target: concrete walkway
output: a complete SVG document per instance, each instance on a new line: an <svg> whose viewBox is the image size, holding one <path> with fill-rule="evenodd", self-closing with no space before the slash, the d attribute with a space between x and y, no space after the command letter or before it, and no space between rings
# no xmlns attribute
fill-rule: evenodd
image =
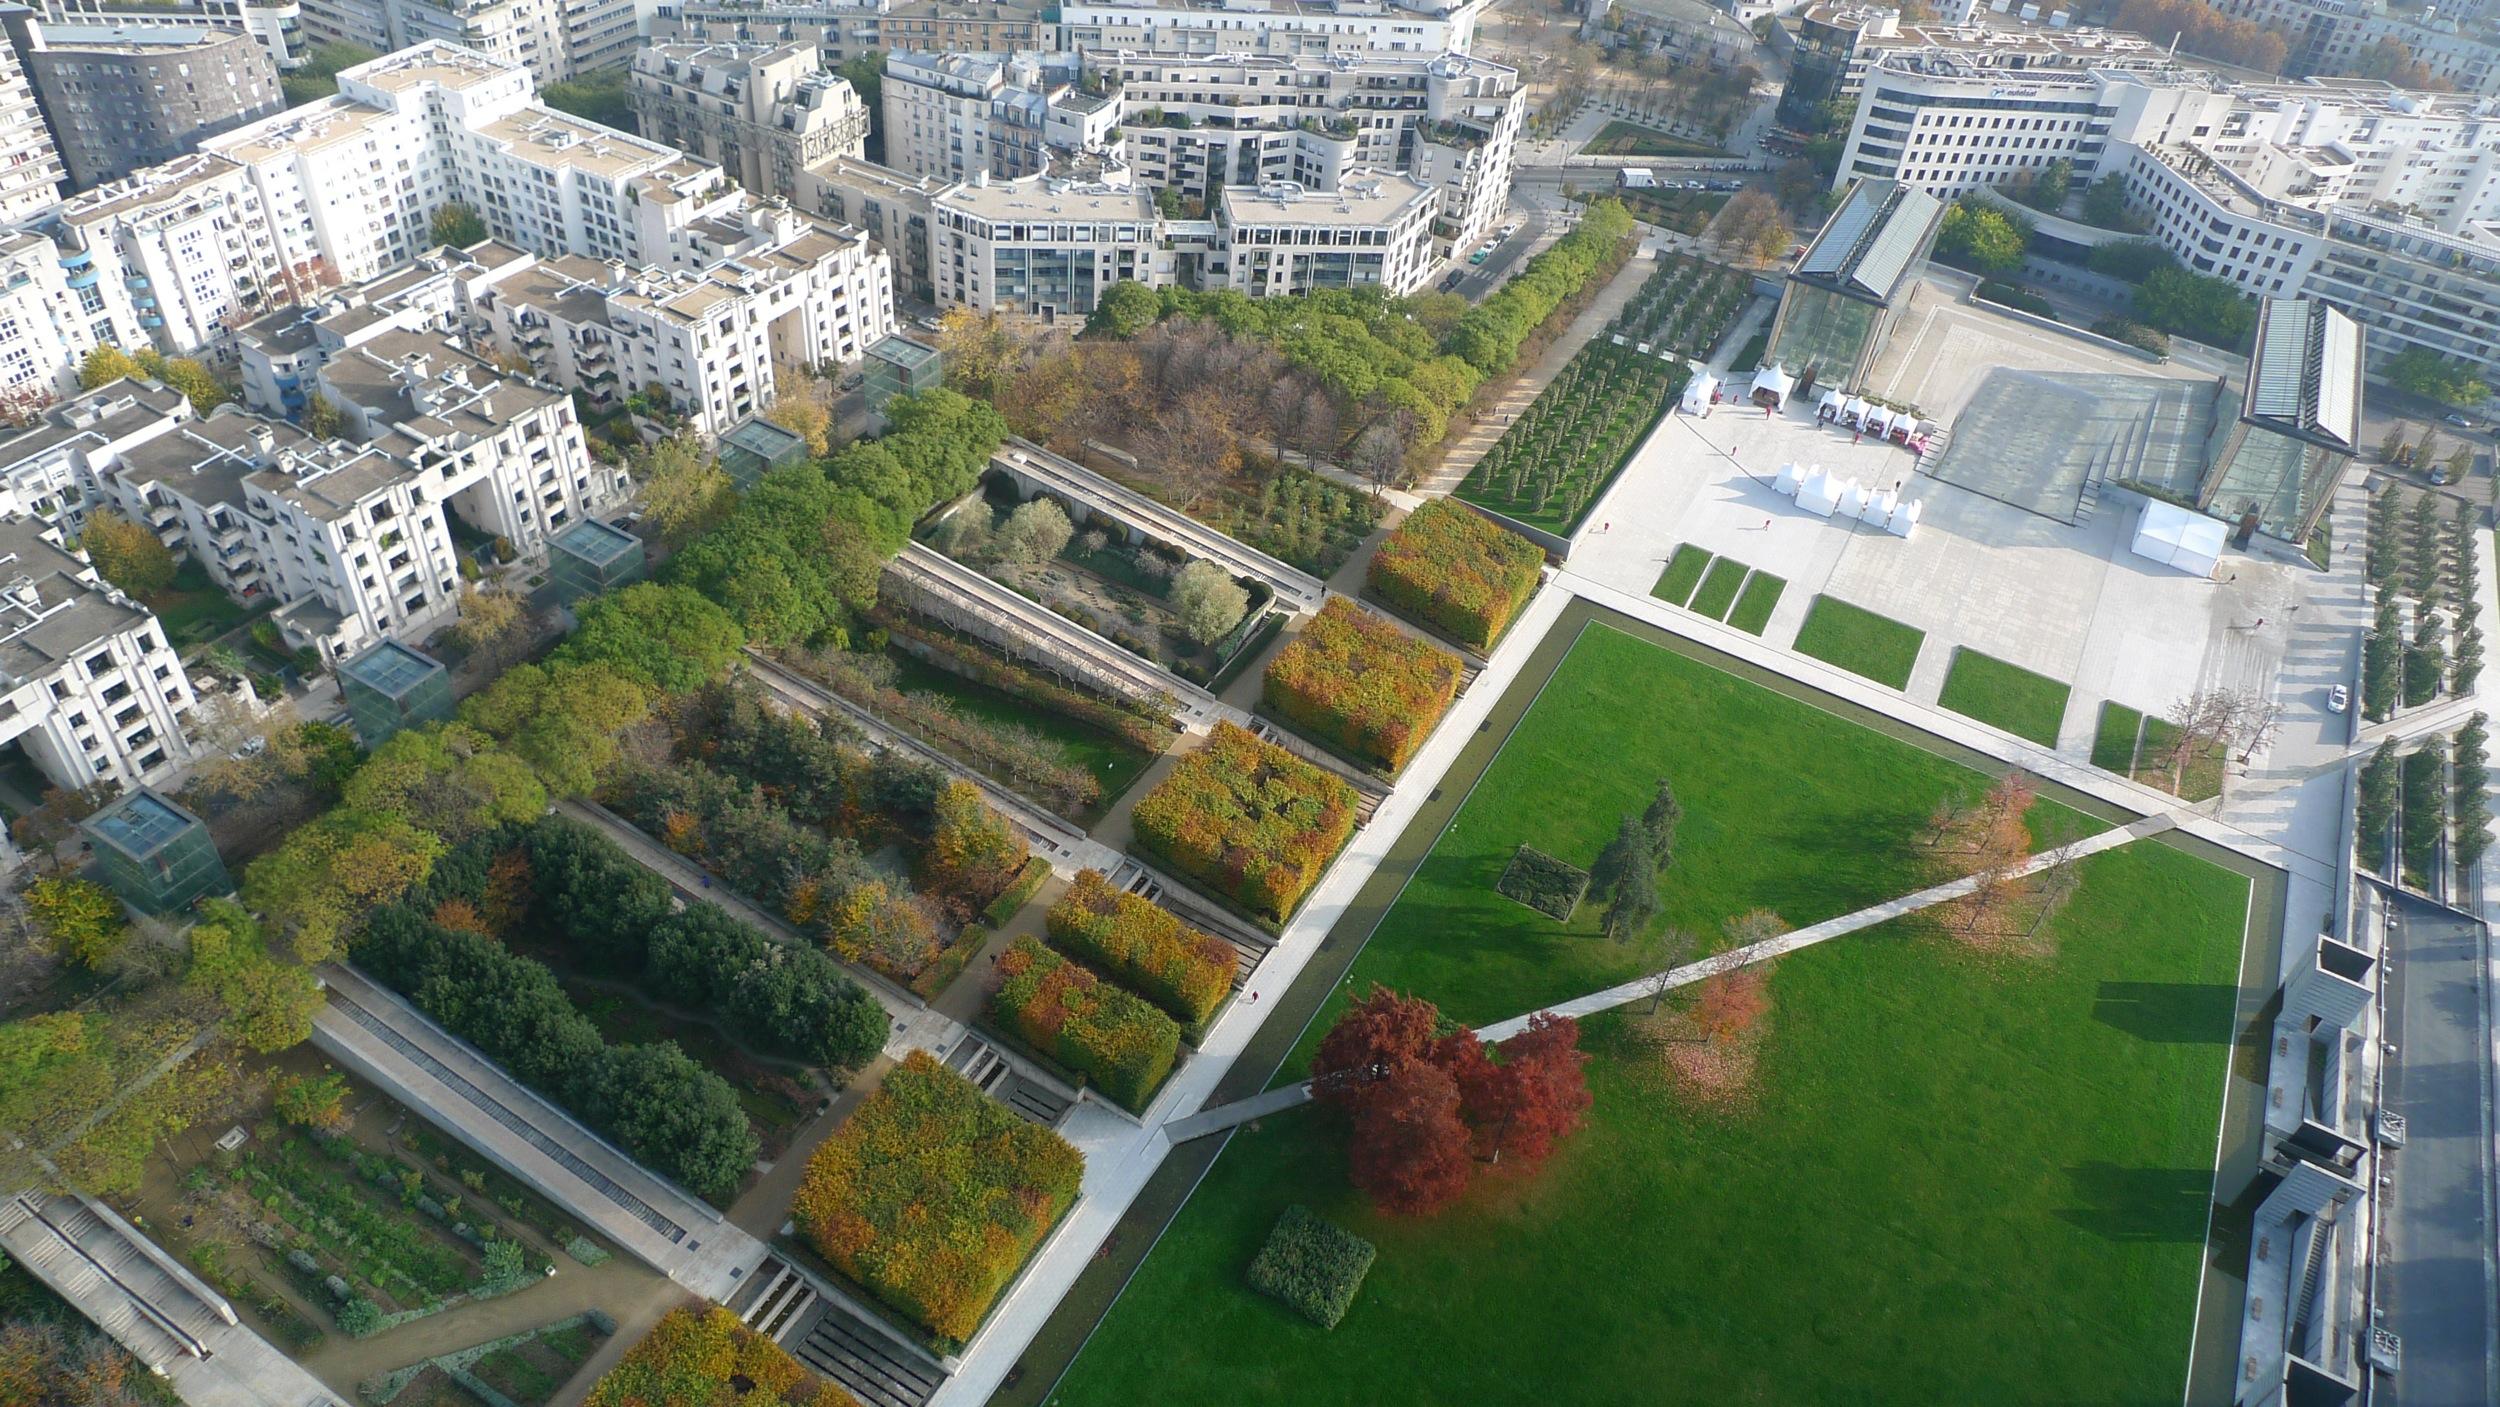
<svg viewBox="0 0 2500 1407"><path fill-rule="evenodd" d="M1768 961L1965 896L1978 887L1981 878L1967 875L1770 939L1745 946L1478 1028L1475 1035L1493 1045L1523 1032L1536 1015L1579 1019L1752 965ZM1308 1103L1312 1097L1308 1083L1272 1089L1165 1125L1166 1138L1175 1144ZM2026 877L2174 828L2177 815L2165 812L2110 829L2060 849L2037 855L2010 873Z"/></svg>
<svg viewBox="0 0 2500 1407"><path fill-rule="evenodd" d="M321 969L332 998L316 1016L314 1040L323 1053L413 1111L419 1112L616 1245L650 1264L692 1292L725 1300L766 1255L762 1242L726 1222L715 1209L648 1170L387 990L343 964Z"/></svg>

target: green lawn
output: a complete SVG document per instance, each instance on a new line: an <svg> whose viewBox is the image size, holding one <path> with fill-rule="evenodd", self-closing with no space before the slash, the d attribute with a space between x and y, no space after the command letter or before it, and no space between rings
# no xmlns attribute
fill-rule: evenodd
<svg viewBox="0 0 2500 1407"><path fill-rule="evenodd" d="M2137 740L2145 719L2138 710L2112 701L2105 701L2101 711L2091 759L2094 766L2124 776L2129 775L2133 765Z"/></svg>
<svg viewBox="0 0 2500 1407"><path fill-rule="evenodd" d="M1796 650L1896 689L1906 688L1923 642L1924 632L1829 596L1819 596L1811 607L1793 646Z"/></svg>
<svg viewBox="0 0 2500 1407"><path fill-rule="evenodd" d="M1632 122L1618 119L1610 121L1582 150L1582 154L1663 157L1726 157L1732 154L1722 148L1680 137Z"/></svg>
<svg viewBox="0 0 2500 1407"><path fill-rule="evenodd" d="M1422 1221L1377 1216L1346 1186L1340 1134L1319 1110L1271 1118L1236 1135L1052 1398L1066 1407L1256 1403L2176 1403L2185 1381L2247 883L2178 851L2141 842L2086 862L2086 886L2059 918L2055 961L1982 960L1933 937L1882 928L1793 956L1778 969L1753 1110L1734 1117L1688 1112L1611 1015L1587 1022L1592 1123L1530 1184L1485 1181L1458 1206ZM1375 1242L1380 1255L1345 1322L1325 1333L1243 1286L1243 1274L1278 1212L1296 1201Z"/></svg>
<svg viewBox="0 0 2500 1407"><path fill-rule="evenodd" d="M1690 602L1690 609L1713 620L1723 619L1735 599L1749 569L1744 564L1725 558L1718 558L1713 563Z"/></svg>
<svg viewBox="0 0 2500 1407"><path fill-rule="evenodd" d="M1988 779L1952 761L1598 623L1585 629L1367 944L1353 972L1358 991L1373 981L1432 995L1449 1014L1475 1025L1617 983L1652 969L1660 930L1674 924L1713 941L1728 916L1764 905L1801 927L1920 887L1932 878L1919 855L1905 853L1941 799L1983 791ZM1672 866L1661 876L1662 918L1641 943L1617 944L1599 937L1604 905L1584 902L1568 925L1533 914L1495 892L1494 885L1521 843L1585 869L1628 814L1643 808L1663 775L1684 807ZM2074 812L2043 805L2033 826L2046 844L2101 827ZM1333 1006L1314 1021L1306 1048L1333 1017Z"/></svg>
<svg viewBox="0 0 2500 1407"><path fill-rule="evenodd" d="M1678 546L1652 589L1652 596L1678 606L1685 605L1713 559L1709 552L1688 543Z"/></svg>
<svg viewBox="0 0 2500 1407"><path fill-rule="evenodd" d="M1071 1407L1156 1403L2175 1402L2185 1371L2248 883L2178 851L2141 842L2087 861L2083 890L2058 918L2053 960L1981 959L1941 939L1889 926L1798 954L1779 968L1754 1109L1738 1117L1687 1111L1612 1015L1589 1021L1592 1124L1531 1184L1486 1180L1457 1207L1420 1222L1375 1216L1346 1185L1340 1136L1319 1110L1274 1117L1237 1135L1105 1320L1053 1400ZM1351 976L1423 994L1471 1025L1625 979L1657 948L1598 939L1596 903L1563 926L1501 898L1490 886L1520 842L1583 865L1664 772L1687 810L1662 888L1668 921L1710 933L1729 912L1762 903L1802 925L1914 887L1927 877L1907 848L1935 801L1985 784L1962 766L1601 625L1585 631L1371 937ZM1378 1244L1381 1256L1347 1320L1327 1334L1245 1287L1242 1276L1280 1210L1298 1201ZM2093 825L2047 805L2033 817L2045 843Z"/></svg>
<svg viewBox="0 0 2500 1407"><path fill-rule="evenodd" d="M926 663L900 649L889 652L897 666L895 686L905 691L942 694L966 716L1018 725L1062 745L1069 762L1083 768L1096 778L1103 794L1096 806L1107 809L1137 778L1153 759L1150 755L1107 733Z"/></svg>
<svg viewBox="0 0 2500 1407"><path fill-rule="evenodd" d="M1940 706L2049 747L2055 746L2070 693L2069 685L1964 647L1958 648L1939 697Z"/></svg>
<svg viewBox="0 0 2500 1407"><path fill-rule="evenodd" d="M1728 617L1728 623L1744 631L1760 636L1769 622L1786 584L1784 578L1756 571L1747 582Z"/></svg>

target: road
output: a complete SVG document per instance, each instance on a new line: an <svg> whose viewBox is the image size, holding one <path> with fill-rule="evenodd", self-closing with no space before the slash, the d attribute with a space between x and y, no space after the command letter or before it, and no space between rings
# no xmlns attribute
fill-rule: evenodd
<svg viewBox="0 0 2500 1407"><path fill-rule="evenodd" d="M2394 902L2390 918L2385 1033L2398 1055L2387 1063L2381 1108L2406 1116L2407 1144L2387 1160L2394 1179L2383 1204L2386 1240L2379 1281L2383 1324L2402 1340L2402 1370L2379 1384L2385 1400L2399 1407L2458 1407L2500 1401L2500 1274L2495 1274L2491 1105L2492 1069L2486 1030L2487 958L2479 924L2407 897Z"/></svg>

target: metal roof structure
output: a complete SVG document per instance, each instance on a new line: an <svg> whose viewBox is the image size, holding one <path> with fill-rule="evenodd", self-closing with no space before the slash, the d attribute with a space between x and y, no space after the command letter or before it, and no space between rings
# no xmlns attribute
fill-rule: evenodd
<svg viewBox="0 0 2500 1407"><path fill-rule="evenodd" d="M641 540L634 535L595 519L585 518L563 529L550 540L550 547L572 554L593 565L604 566L641 549Z"/></svg>
<svg viewBox="0 0 2500 1407"><path fill-rule="evenodd" d="M1852 183L1842 202L1795 266L1790 276L1856 297L1882 302L1890 301L1930 244L1945 212L1943 201L1925 191L1891 180L1861 179Z"/></svg>
<svg viewBox="0 0 2500 1407"><path fill-rule="evenodd" d="M2351 318L2322 301L2270 297L2262 302L2243 406L2244 417L2348 451L2358 442L2363 364L2361 330Z"/></svg>
<svg viewBox="0 0 2500 1407"><path fill-rule="evenodd" d="M722 436L722 443L744 449L771 463L804 447L805 440L803 436L757 417L749 417Z"/></svg>
<svg viewBox="0 0 2500 1407"><path fill-rule="evenodd" d="M866 351L865 356L897 365L907 370L916 369L939 355L938 350L899 334L892 334L871 345Z"/></svg>
<svg viewBox="0 0 2500 1407"><path fill-rule="evenodd" d="M427 655L395 641L385 641L338 666L341 674L387 698L401 699L429 676L443 671L444 666Z"/></svg>

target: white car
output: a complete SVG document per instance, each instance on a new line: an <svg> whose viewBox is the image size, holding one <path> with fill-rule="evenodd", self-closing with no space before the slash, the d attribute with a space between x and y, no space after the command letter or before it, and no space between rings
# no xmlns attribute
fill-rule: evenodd
<svg viewBox="0 0 2500 1407"><path fill-rule="evenodd" d="M2328 712L2341 715L2346 712L2349 706L2349 691L2346 685L2338 684L2330 688L2327 698Z"/></svg>

